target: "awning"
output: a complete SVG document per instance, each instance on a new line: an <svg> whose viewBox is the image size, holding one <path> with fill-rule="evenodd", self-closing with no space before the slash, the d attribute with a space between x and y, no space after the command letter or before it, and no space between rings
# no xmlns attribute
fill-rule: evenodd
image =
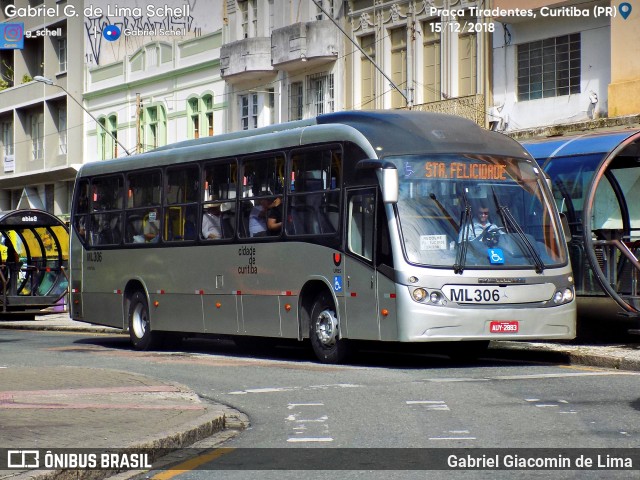
<svg viewBox="0 0 640 480"><path fill-rule="evenodd" d="M639 130L628 130L628 131L593 133L586 133L578 136L568 137L558 137L520 142L527 150L542 166L548 159L556 157L570 157L582 155L597 154L605 155L612 151L627 139L639 133Z"/></svg>
<svg viewBox="0 0 640 480"><path fill-rule="evenodd" d="M640 263L638 259L640 255L640 129L627 129L617 131L585 133L581 135L524 141L523 145L542 167L553 183L554 195L561 214L565 215L571 230L570 254L578 296L589 297L608 296L617 302L627 315L640 316Z"/></svg>

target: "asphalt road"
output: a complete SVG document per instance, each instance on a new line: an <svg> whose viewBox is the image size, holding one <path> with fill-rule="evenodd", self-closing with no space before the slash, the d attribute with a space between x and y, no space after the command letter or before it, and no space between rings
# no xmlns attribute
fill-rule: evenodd
<svg viewBox="0 0 640 480"><path fill-rule="evenodd" d="M142 374L185 385L202 397L226 404L250 416L251 427L223 445L230 448L321 448L327 471L338 467L330 449L369 448L581 448L637 448L640 443L638 372L542 363L545 358L517 352L462 365L439 356L365 350L348 366L332 366L313 363L305 350L294 346L267 350L263 355L248 355L227 341L186 341L179 352L132 352L125 336L51 332L3 331L0 365L18 366L59 365L108 368ZM468 478L630 478L628 472L567 472L557 476L528 471L502 472L465 472ZM344 478L387 478L390 473L369 471L307 472L259 471L259 478L318 478L336 474ZM227 478L257 478L254 471L212 471L222 455L204 470L188 471L175 478L184 479ZM240 469L251 465L251 457L227 455L227 460ZM424 478L429 472L395 472L393 478ZM297 468L299 459L283 457L283 468ZM433 472L440 478L455 477L463 472ZM381 450L382 456L391 454L389 450Z"/></svg>

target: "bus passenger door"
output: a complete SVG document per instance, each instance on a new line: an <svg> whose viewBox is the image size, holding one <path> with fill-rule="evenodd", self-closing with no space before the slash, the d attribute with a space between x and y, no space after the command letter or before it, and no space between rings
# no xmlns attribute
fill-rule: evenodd
<svg viewBox="0 0 640 480"><path fill-rule="evenodd" d="M359 339L376 340L380 338L378 317L377 278L374 266L376 204L376 188L355 189L347 192L347 230L346 253L344 260L345 277L343 286L346 309L346 334L348 338Z"/></svg>

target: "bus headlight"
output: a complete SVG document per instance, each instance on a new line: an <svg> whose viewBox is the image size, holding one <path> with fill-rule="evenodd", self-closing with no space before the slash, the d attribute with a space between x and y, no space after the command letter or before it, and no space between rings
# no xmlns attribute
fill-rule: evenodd
<svg viewBox="0 0 640 480"><path fill-rule="evenodd" d="M555 304L560 304L562 301L563 293L560 291L556 291L556 292L554 295L553 300Z"/></svg>
<svg viewBox="0 0 640 480"><path fill-rule="evenodd" d="M553 297L553 302L557 305L563 304L571 302L574 298L573 288L569 287L562 290L556 291Z"/></svg>
<svg viewBox="0 0 640 480"><path fill-rule="evenodd" d="M563 302L567 303L572 301L574 297L574 294L572 289L570 288L566 288L563 293L563 299L562 297Z"/></svg>
<svg viewBox="0 0 640 480"><path fill-rule="evenodd" d="M417 288L412 291L412 295L413 299L417 302L422 302L427 296L427 291L422 288Z"/></svg>
<svg viewBox="0 0 640 480"><path fill-rule="evenodd" d="M434 292L436 291L432 292L431 293L429 297L430 302L434 304L442 304L443 302L443 296L438 292Z"/></svg>

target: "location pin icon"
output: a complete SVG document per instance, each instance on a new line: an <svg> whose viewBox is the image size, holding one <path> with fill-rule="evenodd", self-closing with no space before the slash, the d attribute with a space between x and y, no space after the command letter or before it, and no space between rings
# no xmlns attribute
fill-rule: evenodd
<svg viewBox="0 0 640 480"><path fill-rule="evenodd" d="M622 17L626 20L629 16L632 10L632 6L630 3L624 2L619 5L618 9Z"/></svg>

